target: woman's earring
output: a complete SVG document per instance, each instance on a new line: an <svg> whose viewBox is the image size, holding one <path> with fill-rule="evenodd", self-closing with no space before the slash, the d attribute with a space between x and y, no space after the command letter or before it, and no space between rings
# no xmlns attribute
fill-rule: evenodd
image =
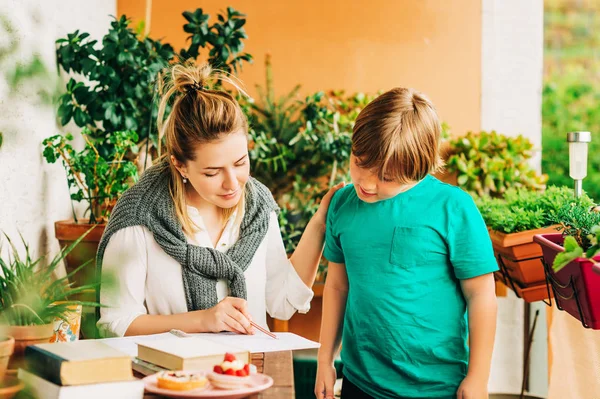
<svg viewBox="0 0 600 399"><path fill-rule="evenodd" d="M186 184L187 184L188 180L186 177L183 177L183 183Z"/></svg>

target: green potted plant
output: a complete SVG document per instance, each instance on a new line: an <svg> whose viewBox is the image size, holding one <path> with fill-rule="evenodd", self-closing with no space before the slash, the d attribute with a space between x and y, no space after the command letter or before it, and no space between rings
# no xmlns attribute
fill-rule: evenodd
<svg viewBox="0 0 600 399"><path fill-rule="evenodd" d="M44 257L33 260L28 244L23 240L25 254L23 258L8 236L5 236L11 250L7 259L0 258L0 329L3 335L14 337L14 352L8 367L15 368L22 364L22 356L26 346L49 341L53 334L53 322L56 318L65 319L70 311L69 307L75 305L100 306L94 302L84 302L70 299L75 295L88 289L93 289L97 283L75 288L68 282L68 278L72 276L73 272L62 278L55 278L56 268L65 257L84 237L81 237L68 247L60 251L47 266L43 265ZM91 264L91 259L79 267L83 268Z"/></svg>
<svg viewBox="0 0 600 399"><path fill-rule="evenodd" d="M455 177L451 180L465 190L480 196L501 197L507 189L524 187L533 190L542 190L548 176L538 174L528 163L532 156L533 144L527 139L520 135L516 137L510 137L499 134L494 131L490 132L483 131L479 133L468 132L465 136L450 140L447 151L447 172Z"/></svg>
<svg viewBox="0 0 600 399"><path fill-rule="evenodd" d="M599 244L600 234L600 214L596 209L581 205L570 206L565 204L553 217L553 222L559 224L562 233L535 235L534 240L541 245L546 266L545 270L550 284L552 288L557 306L560 310L564 310L580 321L585 328L600 329L600 277L598 263L600 259L600 248Z"/></svg>
<svg viewBox="0 0 600 399"><path fill-rule="evenodd" d="M87 203L86 220L79 220L73 211L73 220L55 222L55 233L62 248L66 248L75 241L82 243L65 255L65 267L73 283L78 286L90 284L94 280L95 267L79 268L82 263L95 257L97 246L104 231L106 219L119 196L137 179L138 171L134 163L125 159L126 153L137 152L137 134L132 131L116 131L101 137L95 137L85 127L82 133L86 143L82 151L75 151L70 142L74 138L70 135L56 135L48 138L43 141L45 159L51 164L61 160L65 169L72 201L83 202ZM102 156L99 149L106 141L110 142L111 149L108 156ZM78 238L91 229L82 240Z"/></svg>
<svg viewBox="0 0 600 399"><path fill-rule="evenodd" d="M534 191L524 188L519 189L511 188L505 191L502 198L475 197L476 203L489 229L489 232L500 269L496 276L518 295L528 302L532 302L549 298L543 265L541 261L542 253L541 248L532 238L537 234L557 232L557 226L553 221L556 215L563 207L577 204L588 207L593 205L593 201L586 195L576 200L573 197L573 192L570 188L552 186L542 192Z"/></svg>

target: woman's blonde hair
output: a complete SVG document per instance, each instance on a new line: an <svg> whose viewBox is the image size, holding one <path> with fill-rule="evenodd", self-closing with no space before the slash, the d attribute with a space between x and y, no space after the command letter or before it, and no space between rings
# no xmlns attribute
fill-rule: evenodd
<svg viewBox="0 0 600 399"><path fill-rule="evenodd" d="M403 88L395 88L379 96L365 107L357 117L353 132L352 143L352 152L358 158L360 167L376 170L380 179L391 180L403 184L419 181L428 174L437 171L443 164L439 152L441 126L435 108L428 98L413 89Z"/></svg>
<svg viewBox="0 0 600 399"><path fill-rule="evenodd" d="M177 64L162 72L159 81L159 91L163 93L159 105L157 122L160 142L164 135L166 146L166 153L160 158L168 162L171 174L170 190L175 206L176 214L185 232L190 234L196 231L197 227L189 217L186 204L186 188L181 175L171 160L171 155L182 164L195 160L195 152L198 145L221 139L225 135L242 130L246 135L248 131L248 122L237 101L226 91L211 88L219 81L231 84L242 94L246 94L232 78L219 71L213 71L209 64L197 65L192 61L182 64ZM237 208L239 217L243 213L244 207L245 189L236 207L223 210L223 218L226 222ZM172 100L171 114L165 119L165 110Z"/></svg>

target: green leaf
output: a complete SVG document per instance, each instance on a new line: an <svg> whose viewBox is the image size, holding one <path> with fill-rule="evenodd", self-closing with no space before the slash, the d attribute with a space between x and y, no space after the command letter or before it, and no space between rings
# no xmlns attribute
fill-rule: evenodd
<svg viewBox="0 0 600 399"><path fill-rule="evenodd" d="M245 19L239 19L235 21L235 23L234 27L236 30L241 28L245 25L246 21Z"/></svg>
<svg viewBox="0 0 600 399"><path fill-rule="evenodd" d="M221 59L222 59L224 63L226 63L230 53L228 48L223 46L221 54Z"/></svg>
<svg viewBox="0 0 600 399"><path fill-rule="evenodd" d="M564 242L564 251L557 254L554 260L553 264L553 268L554 272L558 272L567 265L574 260L579 257L583 256L583 250L578 244L574 237L570 236L566 236Z"/></svg>
<svg viewBox="0 0 600 399"><path fill-rule="evenodd" d="M78 127L85 127L87 122L87 116L85 112L80 108L75 109L74 120Z"/></svg>

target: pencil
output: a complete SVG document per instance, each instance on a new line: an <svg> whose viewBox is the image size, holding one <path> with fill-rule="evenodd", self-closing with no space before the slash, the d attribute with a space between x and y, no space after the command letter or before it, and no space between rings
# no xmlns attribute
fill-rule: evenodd
<svg viewBox="0 0 600 399"><path fill-rule="evenodd" d="M251 325L260 331L269 336L275 339L278 339L278 337L274 334L265 329L253 321L250 321Z"/></svg>

